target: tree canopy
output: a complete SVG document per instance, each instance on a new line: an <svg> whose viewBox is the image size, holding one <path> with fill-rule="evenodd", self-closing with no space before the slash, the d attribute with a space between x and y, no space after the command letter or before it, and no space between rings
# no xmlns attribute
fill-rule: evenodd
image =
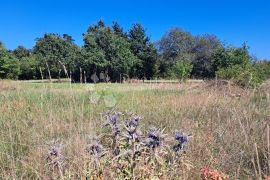
<svg viewBox="0 0 270 180"><path fill-rule="evenodd" d="M242 47L235 47L224 43L214 35L210 34L198 35L193 34L180 28L173 28L168 31L156 42L151 41L151 40L142 24L137 23L133 24L129 30L125 31L118 22L114 21L111 25L106 25L103 20L99 20L96 24L90 25L83 35L83 43L82 47L77 46L72 36L65 34L46 33L41 37L36 39L36 43L32 49L28 49L21 45L12 51L7 50L0 41L0 78L22 79L57 78L71 78L73 82L93 82L104 81L121 82L127 78L147 79L158 78L176 78L182 81L188 78L193 78L210 79L216 77L235 80L241 84L257 84L266 79L270 78L269 72L270 68L268 61L254 60L256 58L250 56L248 46L244 43Z"/></svg>

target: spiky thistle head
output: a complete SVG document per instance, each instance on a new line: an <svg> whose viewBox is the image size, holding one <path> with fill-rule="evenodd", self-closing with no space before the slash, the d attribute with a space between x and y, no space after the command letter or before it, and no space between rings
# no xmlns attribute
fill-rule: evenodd
<svg viewBox="0 0 270 180"><path fill-rule="evenodd" d="M138 141L139 139L139 133L138 131L139 123L142 118L143 117L138 116L134 116L133 113L130 118L125 120L124 125L125 131L123 133L124 138L128 140L133 140Z"/></svg>
<svg viewBox="0 0 270 180"><path fill-rule="evenodd" d="M146 142L146 146L152 149L154 149L162 144L163 136L164 136L162 131L154 127L151 127L148 132L147 135Z"/></svg>
<svg viewBox="0 0 270 180"><path fill-rule="evenodd" d="M177 142L177 144L173 146L173 150L176 152L184 151L184 149L187 145L188 142L192 136L190 135L188 135L184 133L177 130L176 129L174 133L175 135L175 139Z"/></svg>
<svg viewBox="0 0 270 180"><path fill-rule="evenodd" d="M85 148L86 152L91 156L96 157L94 158L99 158L105 155L105 149L101 143L99 142L98 138L93 138L91 141L91 143L87 144Z"/></svg>
<svg viewBox="0 0 270 180"><path fill-rule="evenodd" d="M65 158L62 154L62 149L64 148L64 144L60 142L58 141L60 140L54 140L51 142L50 143L48 152L47 157L46 159L50 161L50 163L55 165L58 164L62 164L64 162Z"/></svg>
<svg viewBox="0 0 270 180"><path fill-rule="evenodd" d="M133 116L135 117L131 117L131 118L126 120L124 125L126 130L130 133L134 133L137 129L139 125L139 123L142 118L139 116Z"/></svg>
<svg viewBox="0 0 270 180"><path fill-rule="evenodd" d="M116 136L121 133L120 132L120 131L118 123L119 122L121 113L119 112L107 112L109 113L105 113L104 118L105 118L105 122L104 126L110 126L111 130L113 135Z"/></svg>
<svg viewBox="0 0 270 180"><path fill-rule="evenodd" d="M117 125L118 122L120 118L121 113L120 112L116 112L110 113L111 112L105 114L106 123L105 121L105 126L110 125L110 126L114 126Z"/></svg>

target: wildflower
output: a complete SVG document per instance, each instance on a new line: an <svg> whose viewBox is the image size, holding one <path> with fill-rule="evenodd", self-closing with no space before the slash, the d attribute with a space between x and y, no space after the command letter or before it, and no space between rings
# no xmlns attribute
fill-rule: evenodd
<svg viewBox="0 0 270 180"><path fill-rule="evenodd" d="M62 154L61 152L64 146L63 144L58 142L58 140L54 140L52 143L51 147L49 149L48 154L46 159L51 162L49 163L52 164L55 166L57 166L62 165L65 159L65 158Z"/></svg>
<svg viewBox="0 0 270 180"><path fill-rule="evenodd" d="M87 144L85 149L88 154L96 158L99 158L105 155L105 150L103 146L99 143L98 139L94 138L90 144Z"/></svg>
<svg viewBox="0 0 270 180"><path fill-rule="evenodd" d="M153 128L150 128L148 132L146 142L147 140L146 146L153 149L161 145L162 136L162 132L156 128L155 127L151 127Z"/></svg>
<svg viewBox="0 0 270 180"><path fill-rule="evenodd" d="M115 136L119 134L120 132L119 125L118 127L118 122L120 118L120 114L122 113L118 112L118 113L116 112L112 113L107 113L105 116L106 121L104 126L110 126L112 131L112 134Z"/></svg>
<svg viewBox="0 0 270 180"><path fill-rule="evenodd" d="M207 167L203 167L202 169L201 167L201 176L203 180L225 180L229 179L229 177L223 173L216 170L211 170Z"/></svg>
<svg viewBox="0 0 270 180"><path fill-rule="evenodd" d="M109 114L111 113L107 113L105 116L107 123L106 121L105 126L109 125L113 126L117 125L118 119L119 121L120 115L122 113L113 112L115 113Z"/></svg>
<svg viewBox="0 0 270 180"><path fill-rule="evenodd" d="M131 133L135 132L138 126L139 126L139 122L142 118L138 116L134 116L136 117L132 117L131 119L127 119L125 122L125 127L127 131Z"/></svg>
<svg viewBox="0 0 270 180"><path fill-rule="evenodd" d="M188 142L191 136L192 135L186 135L185 133L179 132L177 129L175 132L175 139L177 142L177 144L173 146L173 150L176 152L182 152L187 145Z"/></svg>
<svg viewBox="0 0 270 180"><path fill-rule="evenodd" d="M131 117L132 118L126 120L124 124L125 130L126 130L123 134L124 137L128 140L133 140L138 141L139 139L139 133L137 132L139 124L139 122L142 118L139 116L135 116Z"/></svg>

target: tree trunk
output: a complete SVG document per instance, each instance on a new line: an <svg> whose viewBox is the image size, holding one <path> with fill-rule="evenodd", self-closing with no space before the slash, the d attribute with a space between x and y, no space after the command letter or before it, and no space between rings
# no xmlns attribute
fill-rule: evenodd
<svg viewBox="0 0 270 180"><path fill-rule="evenodd" d="M48 64L46 60L46 65L49 77L50 82L52 80L51 75L50 69Z"/></svg>
<svg viewBox="0 0 270 180"><path fill-rule="evenodd" d="M58 79L60 83L61 75L61 68L58 72Z"/></svg>
<svg viewBox="0 0 270 180"><path fill-rule="evenodd" d="M82 73L82 68L80 66L80 82L81 84L83 80Z"/></svg>
<svg viewBox="0 0 270 180"><path fill-rule="evenodd" d="M85 84L87 80L86 77L86 72L84 70L84 82Z"/></svg>
<svg viewBox="0 0 270 180"><path fill-rule="evenodd" d="M40 72L41 76L42 81L44 79L43 74L41 67L39 67Z"/></svg>
<svg viewBox="0 0 270 180"><path fill-rule="evenodd" d="M64 63L62 63L59 59L58 61L62 66L64 70L65 75L68 79L69 77L68 72Z"/></svg>
<svg viewBox="0 0 270 180"><path fill-rule="evenodd" d="M72 71L70 71L70 84L72 81Z"/></svg>

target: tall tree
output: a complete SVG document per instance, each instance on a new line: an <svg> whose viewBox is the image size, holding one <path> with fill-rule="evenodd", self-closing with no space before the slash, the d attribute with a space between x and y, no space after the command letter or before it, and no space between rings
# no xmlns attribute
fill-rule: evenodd
<svg viewBox="0 0 270 180"><path fill-rule="evenodd" d="M19 45L21 46L18 46L15 50L14 48L13 54L14 54L16 58L21 59L24 57L29 57L31 53L31 51L30 50L25 48L26 47Z"/></svg>
<svg viewBox="0 0 270 180"><path fill-rule="evenodd" d="M0 42L0 78L4 78L17 79L19 74L20 74L20 70L19 61L10 53L5 48L3 44L3 43Z"/></svg>
<svg viewBox="0 0 270 180"><path fill-rule="evenodd" d="M31 55L27 57L23 57L21 60L20 58L19 63L21 72L19 76L19 79L23 80L27 80L36 79L39 77L41 77L40 73L40 69L39 62L36 56L35 55Z"/></svg>
<svg viewBox="0 0 270 180"><path fill-rule="evenodd" d="M153 77L155 64L157 60L157 51L153 43L151 43L150 39L146 34L145 30L141 24L134 24L130 30L129 33L129 37L131 45L131 49L134 54L135 55L136 55L139 61L135 67L136 68L134 73L139 77L137 78L145 78L143 77L149 78Z"/></svg>
<svg viewBox="0 0 270 180"><path fill-rule="evenodd" d="M90 26L87 31L84 35L84 43L85 41L84 49L86 56L88 53L88 57L92 57L92 62L96 67L95 72L99 72L104 71L111 77L113 81L117 81L121 80L121 75L124 74L130 76L132 67L135 65L137 59L130 50L130 44L125 37L123 37L107 26L105 24L103 21L99 21L96 25ZM99 57L95 61L95 56Z"/></svg>
<svg viewBox="0 0 270 180"><path fill-rule="evenodd" d="M125 33L122 27L117 23L119 22L114 21L112 27L112 29L115 34L124 38L128 38L126 31Z"/></svg>
<svg viewBox="0 0 270 180"><path fill-rule="evenodd" d="M217 71L223 68L229 68L236 65L239 65L244 67L250 64L251 62L251 58L248 51L248 47L245 43L242 45L243 46L238 48L232 47L220 47L212 56L213 62L213 70L216 71Z"/></svg>
<svg viewBox="0 0 270 180"><path fill-rule="evenodd" d="M86 72L88 74L84 76L90 77L92 73L95 73L103 69L103 70L108 67L109 62L105 59L105 52L97 45L95 37L95 33L93 33L97 30L91 27L90 26L88 33L84 34L84 45L82 49L83 59L81 62L79 67L81 72L80 71L81 75L79 76L82 76L82 71Z"/></svg>
<svg viewBox="0 0 270 180"><path fill-rule="evenodd" d="M159 53L161 57L160 69L160 73L164 76L166 76L171 69L177 62L182 60L183 58L181 57L187 57L192 58L188 60L192 62L194 57L192 54L192 50L194 46L194 38L191 33L185 31L179 28L173 28L168 31L161 39L158 43L158 47Z"/></svg>
<svg viewBox="0 0 270 180"><path fill-rule="evenodd" d="M194 37L194 45L192 48L191 52L194 56L193 63L193 68L192 75L195 77L203 78L208 77L213 77L215 73L212 67L213 55L217 50L223 46L220 41L216 36L206 34L206 35Z"/></svg>
<svg viewBox="0 0 270 180"><path fill-rule="evenodd" d="M34 48L33 51L39 58L41 60L41 64L45 64L45 65L47 69L49 78L51 79L51 69L53 73L59 73L63 67L65 76L69 78L69 74L68 70L73 70L74 68L77 55L80 50L77 46L70 41L71 38L66 39L56 34L45 34L44 37L38 39ZM69 36L64 36L67 37Z"/></svg>
<svg viewBox="0 0 270 180"><path fill-rule="evenodd" d="M178 55L179 55L182 53L189 53L191 52L193 47L194 47L194 38L191 33L185 31L179 28L174 28L168 31L161 39L158 43L159 52L161 53L164 58L168 61L174 61Z"/></svg>

